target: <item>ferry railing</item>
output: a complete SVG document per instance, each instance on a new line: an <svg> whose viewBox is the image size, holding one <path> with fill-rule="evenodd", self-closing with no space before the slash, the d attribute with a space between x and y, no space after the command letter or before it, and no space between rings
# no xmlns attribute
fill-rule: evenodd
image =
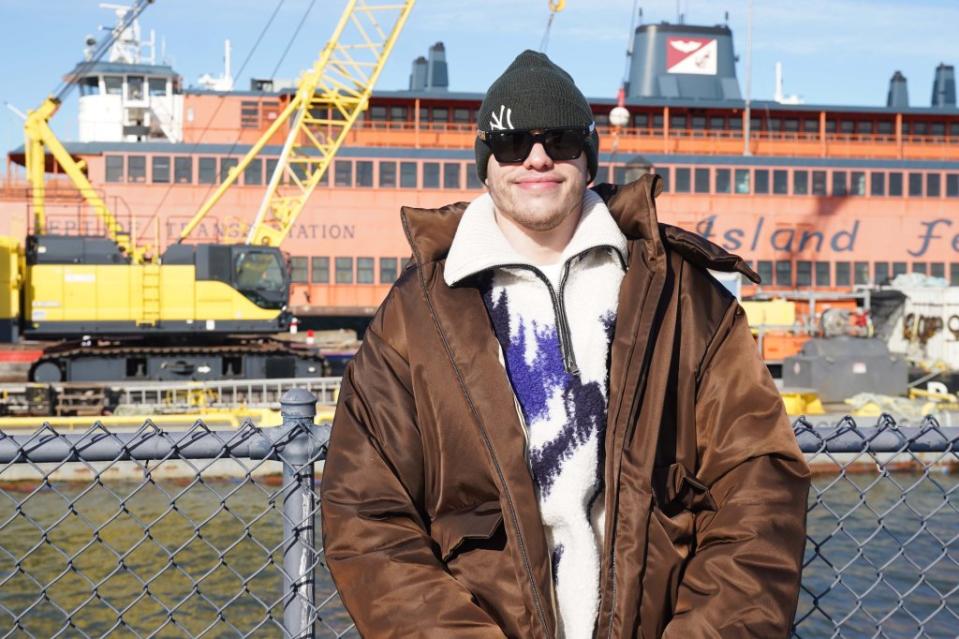
<svg viewBox="0 0 959 639"><path fill-rule="evenodd" d="M325 458L330 427L315 424L315 396L301 388L283 395L281 426L260 429L248 423L236 431L214 431L199 422L187 431L165 431L148 422L133 432L111 432L98 423L81 435L64 435L46 425L27 437L0 433L0 636L57 637L123 635L337 637L357 635L324 566L318 534L319 495L314 465ZM815 475L807 506L807 535L800 598L791 637L954 637L959 608L959 428L945 427L930 416L913 426L883 414L871 427L860 427L850 418L817 425L802 417L793 424L797 440ZM50 480L68 464L86 471L86 481L70 483Z"/></svg>

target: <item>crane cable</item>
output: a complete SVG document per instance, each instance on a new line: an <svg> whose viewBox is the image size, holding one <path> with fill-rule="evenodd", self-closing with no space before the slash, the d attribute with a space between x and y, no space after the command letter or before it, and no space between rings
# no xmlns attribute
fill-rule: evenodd
<svg viewBox="0 0 959 639"><path fill-rule="evenodd" d="M564 9L565 5L565 0L548 0L548 7L550 12L544 34L539 47L540 52L545 53L548 43L551 27L556 14Z"/></svg>

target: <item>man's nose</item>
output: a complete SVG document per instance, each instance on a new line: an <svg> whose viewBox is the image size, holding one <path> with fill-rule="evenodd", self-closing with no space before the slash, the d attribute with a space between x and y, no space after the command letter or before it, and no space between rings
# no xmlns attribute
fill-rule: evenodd
<svg viewBox="0 0 959 639"><path fill-rule="evenodd" d="M543 145L541 142L535 142L530 152L524 162L524 167L530 169L540 170L552 168L553 164L552 158L547 154Z"/></svg>

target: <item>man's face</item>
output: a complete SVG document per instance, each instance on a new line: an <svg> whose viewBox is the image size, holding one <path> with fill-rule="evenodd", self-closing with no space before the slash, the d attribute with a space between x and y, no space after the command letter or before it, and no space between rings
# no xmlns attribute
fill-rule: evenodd
<svg viewBox="0 0 959 639"><path fill-rule="evenodd" d="M494 156L490 156L487 171L487 186L498 213L506 216L520 226L533 231L547 231L555 228L571 215L579 212L588 179L587 159L585 151L575 160L554 161L550 158L540 142L536 142L523 162L500 164Z"/></svg>

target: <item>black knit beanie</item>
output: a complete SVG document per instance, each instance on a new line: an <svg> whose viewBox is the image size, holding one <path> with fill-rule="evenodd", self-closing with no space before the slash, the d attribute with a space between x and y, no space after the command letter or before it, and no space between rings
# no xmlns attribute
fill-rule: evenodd
<svg viewBox="0 0 959 639"><path fill-rule="evenodd" d="M568 73L554 63L544 54L529 49L520 54L488 90L480 108L477 123L480 130L488 132L492 130L587 126L595 121L589 104ZM474 144L477 173L481 181L485 181L491 151L484 141L477 138ZM598 157L598 134L594 131L587 142L585 148L590 182L596 176Z"/></svg>

